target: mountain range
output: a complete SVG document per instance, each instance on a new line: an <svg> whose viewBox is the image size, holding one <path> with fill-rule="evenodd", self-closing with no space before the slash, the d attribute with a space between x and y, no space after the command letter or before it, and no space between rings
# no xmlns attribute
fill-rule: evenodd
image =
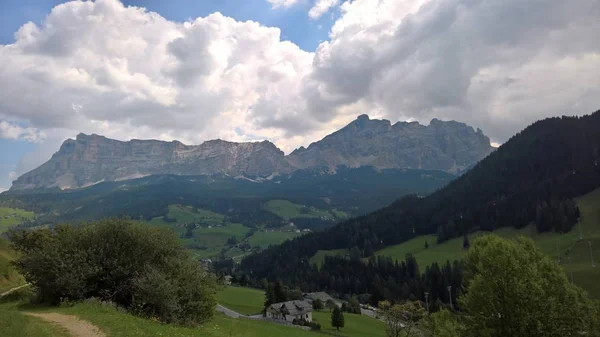
<svg viewBox="0 0 600 337"><path fill-rule="evenodd" d="M14 181L11 190L27 190L44 188L77 189L103 182L128 180L147 176L168 174L185 176L223 174L234 177L258 180L271 179L275 176L289 174L299 170L316 170L334 173L339 167L354 168L369 166L378 169L405 169L436 170L454 174L463 172L493 151L489 138L480 130L459 122L434 119L426 126L413 122L398 122L392 125L390 121L370 119L367 115L362 115L348 125L305 148L300 148L287 155L269 141L241 143L230 142L218 139L207 141L199 145L186 145L178 141L139 140L119 141L96 135L79 134L76 138L66 140L50 160Z"/></svg>
<svg viewBox="0 0 600 337"><path fill-rule="evenodd" d="M297 238L248 256L242 260L239 272L255 281L263 279L280 281L292 287L299 286L312 290L309 285L312 281L335 279L330 283L330 290L341 291L343 285L355 285L360 283L345 276L336 275L333 267L323 272L309 262L316 252L354 250L357 256L370 257L378 250L410 240L422 235L435 235L438 243L479 231L491 231L505 227L520 229L529 226L540 233L553 231L561 233L570 232L582 216L576 199L600 188L600 110L592 114L580 117L550 118L536 122L517 134L468 171L442 188L424 197L406 196L379 210L341 222L325 230ZM339 284L333 282L339 277L344 281ZM376 283L361 283L367 288ZM597 214L597 204L592 212ZM338 263L346 263L343 257ZM376 282L385 283L381 279Z"/></svg>

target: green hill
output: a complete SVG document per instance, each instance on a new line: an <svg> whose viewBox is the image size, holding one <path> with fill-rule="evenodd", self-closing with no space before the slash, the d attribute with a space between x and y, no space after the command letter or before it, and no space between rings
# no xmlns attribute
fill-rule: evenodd
<svg viewBox="0 0 600 337"><path fill-rule="evenodd" d="M237 271L248 275L254 283L263 278L271 280L277 279L289 286L301 285L313 289L329 289L333 291L361 293L369 291L371 287L363 282L372 281L361 277L341 268L350 265L339 258L330 265L329 279L314 277L317 272L308 261L319 252L344 249L357 250L364 256L368 257L385 248L409 242L407 247L390 248L385 254L402 255L417 248L423 247L419 257L422 265L440 258L447 259L461 258L462 236L494 231L502 235L512 236L535 229L536 234L530 233L547 252L558 242L564 250L571 243L567 239L577 227L582 210L577 207L577 199L600 187L600 110L592 114L581 117L549 118L536 122L514 136L467 172L436 192L424 197L413 195L402 198L382 209L359 217L348 219L326 230L303 236L244 258ZM580 244L574 246L573 254L583 250ZM425 234L427 239L432 247L425 252ZM347 283L338 281L340 277L351 280ZM358 285L349 290L348 283ZM446 243L434 248L436 242ZM583 221L590 217L584 214ZM555 233L570 233L561 235Z"/></svg>
<svg viewBox="0 0 600 337"><path fill-rule="evenodd" d="M590 251L590 241L596 262L600 257L600 189L596 190L577 199L577 204L581 213L580 223L567 233L538 233L532 225L521 229L502 228L492 232L503 237L515 237L520 235L529 237L547 254L558 259L560 253L561 263L567 272L573 272L573 279L575 283L583 287L594 297L600 298L600 273L600 264L592 267ZM440 244L436 243L437 238L434 234L417 237L403 243L385 248L376 252L376 255L389 256L398 260L404 260L406 253L413 254L422 268L433 263L443 264L448 260L452 261L462 258L467 251L463 248L463 237L449 240ZM470 240L487 232L479 231L469 235ZM580 227L583 240L579 241L579 231ZM425 241L429 246L426 250ZM319 251L321 255L326 253Z"/></svg>
<svg viewBox="0 0 600 337"><path fill-rule="evenodd" d="M0 237L0 293L22 284L25 282L22 276L18 274L14 267L10 263L15 257L15 253L10 249L8 241Z"/></svg>
<svg viewBox="0 0 600 337"><path fill-rule="evenodd" d="M20 209L16 208L0 207L0 233L4 232L14 225L17 225L25 221L33 219L35 216L33 212Z"/></svg>

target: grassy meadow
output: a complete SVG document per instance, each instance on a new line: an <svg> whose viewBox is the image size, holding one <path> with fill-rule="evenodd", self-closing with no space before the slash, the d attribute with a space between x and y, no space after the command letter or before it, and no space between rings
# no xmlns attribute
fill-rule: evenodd
<svg viewBox="0 0 600 337"><path fill-rule="evenodd" d="M321 331L328 334L336 336L355 337L385 337L385 328L384 323L371 317L354 314L344 313L344 320L345 326L338 332L331 324L331 313L327 310L322 310L317 312L313 312L313 320L317 322L321 325Z"/></svg>
<svg viewBox="0 0 600 337"><path fill-rule="evenodd" d="M249 288L230 286L228 286L219 291L218 296L218 303L229 309L245 315L252 315L261 313L265 299L265 292L261 290Z"/></svg>
<svg viewBox="0 0 600 337"><path fill-rule="evenodd" d="M269 211L279 216L284 219L288 220L294 218L317 218L321 217L330 218L335 218L330 212L322 210L317 209L313 207L305 207L305 206L293 203L287 200L270 200L263 206L265 210ZM342 215L346 213L341 212L337 212L338 215Z"/></svg>
<svg viewBox="0 0 600 337"><path fill-rule="evenodd" d="M65 337L70 336L64 329L38 318L25 315L19 308L20 302L10 300L0 299L0 336L13 337Z"/></svg>
<svg viewBox="0 0 600 337"><path fill-rule="evenodd" d="M320 267L322 265L326 256L333 256L344 255L349 253L349 249L339 249L335 250L318 250L317 253L310 258L309 261L312 264L316 264Z"/></svg>
<svg viewBox="0 0 600 337"><path fill-rule="evenodd" d="M174 205L169 205L167 217L176 221L170 222L164 221L163 217L157 217L147 222L151 226L157 226L170 228L180 237L184 243L192 249L195 255L201 258L207 258L217 256L224 248L227 251L225 255L229 257L239 258L247 253L233 247L227 246L227 240L232 237L236 237L237 241L240 242L244 240L247 234L251 229L239 223L233 223L227 222L224 215L203 209L196 209L190 206ZM279 244L300 234L294 232L276 231L271 232L263 231L256 231L251 237L247 238L247 242L253 247L267 248L270 245L274 245ZM187 230L183 224L192 223L200 224L201 227L193 229L191 238L183 238Z"/></svg>
<svg viewBox="0 0 600 337"><path fill-rule="evenodd" d="M33 219L35 216L33 212L27 211L20 209L10 208L4 207L0 207L0 234L6 231L12 226L17 225L23 222L23 221Z"/></svg>
<svg viewBox="0 0 600 337"><path fill-rule="evenodd" d="M282 243L287 240L294 238L302 234L291 232L285 232L277 231L269 232L263 231L259 231L254 234L248 239L248 243L253 247L258 246L262 248L266 248L270 245L276 245Z"/></svg>
<svg viewBox="0 0 600 337"><path fill-rule="evenodd" d="M590 242L596 262L600 262L600 189L599 189L577 199L581 214L580 223L567 233L539 233L531 226L520 229L508 228L502 228L492 232L502 237L511 238L522 236L530 237L544 253L557 259L561 256L561 263L568 273L572 272L574 283L579 285L590 293L591 297L600 298L600 268L600 264L596 263L596 267L592 267L590 252ZM412 253L417 260L421 269L435 262L444 263L448 260L452 261L461 259L466 252L462 247L463 237L456 238L437 245L435 235L429 235L418 237L400 244L384 248L374 254L388 256L402 261L407 253ZM477 232L469 235L470 241L487 232ZM579 233L580 227L583 240L579 242ZM325 255L331 252L319 251L320 255ZM429 248L425 249L425 242L428 242Z"/></svg>
<svg viewBox="0 0 600 337"><path fill-rule="evenodd" d="M0 293L4 293L3 292L20 285L25 282L22 276L18 274L14 267L10 263L15 257L15 253L10 249L8 241L0 237Z"/></svg>

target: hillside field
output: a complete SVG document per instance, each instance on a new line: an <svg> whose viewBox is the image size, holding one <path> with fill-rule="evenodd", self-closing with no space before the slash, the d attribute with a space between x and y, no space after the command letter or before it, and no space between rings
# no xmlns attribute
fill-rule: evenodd
<svg viewBox="0 0 600 337"><path fill-rule="evenodd" d="M8 241L0 237L0 294L12 288L20 285L25 282L22 276L18 274L14 267L10 263L15 257L15 253L10 249Z"/></svg>
<svg viewBox="0 0 600 337"><path fill-rule="evenodd" d="M600 188L586 195L581 197L577 201L581 214L580 223L567 233L537 233L533 227L529 226L521 229L507 228L502 228L492 232L502 237L513 238L521 235L532 238L542 251L554 258L561 257L561 263L568 273L573 272L574 283L579 285L589 292L592 297L600 298L600 272ZM461 259L467 251L462 248L463 241L462 237L450 240L440 244L436 244L436 235L418 236L406 242L379 250L374 254L388 256L402 261L407 253L413 253L422 271L426 266L436 262L440 264L448 260L452 261ZM590 252L590 242L596 263L596 267L592 267ZM476 237L487 233L485 232L477 232L469 235L470 242ZM579 242L579 231L580 227L583 240ZM425 250L425 242L429 243L429 248ZM571 256L570 263L568 256Z"/></svg>
<svg viewBox="0 0 600 337"><path fill-rule="evenodd" d="M265 210L272 212L282 218L287 220L295 218L326 218L331 219L340 218L344 218L349 215L344 212L336 210L331 212L317 209L313 207L308 207L293 203L287 200L270 200L263 206Z"/></svg>
<svg viewBox="0 0 600 337"><path fill-rule="evenodd" d="M12 226L17 225L23 222L23 221L33 219L35 216L33 212L23 210L14 208L0 207L0 233L2 233L9 229Z"/></svg>
<svg viewBox="0 0 600 337"><path fill-rule="evenodd" d="M264 231L258 231L248 238L248 243L253 247L258 246L264 249L271 245L276 245L282 243L287 240L295 237L301 235L301 234L293 232L275 231L270 232Z"/></svg>
<svg viewBox="0 0 600 337"><path fill-rule="evenodd" d="M262 290L232 286L228 286L219 291L218 296L218 303L229 309L245 315L253 315L261 313L265 299L265 292Z"/></svg>
<svg viewBox="0 0 600 337"><path fill-rule="evenodd" d="M309 263L313 264L317 264L318 266L322 265L326 256L333 256L344 255L349 253L349 249L338 249L336 250L318 250L316 254L312 256L309 260Z"/></svg>
<svg viewBox="0 0 600 337"><path fill-rule="evenodd" d="M166 227L172 229L193 252L197 256L201 258L207 258L217 256L224 248L226 251L225 255L229 257L240 257L246 254L244 251L227 245L227 240L232 237L236 238L238 243L244 241L248 233L251 229L241 224L228 222L223 214L216 213L209 210L201 209L196 209L190 206L174 205L168 205L167 222L163 217L155 218L147 222L149 225L154 226ZM267 248L270 245L275 245L300 235L293 231L287 232L282 229L274 231L264 231L258 230L251 236L247 238L247 242L253 247ZM192 229L191 233L192 237L186 237L187 229L185 225L192 223L200 225L200 227Z"/></svg>

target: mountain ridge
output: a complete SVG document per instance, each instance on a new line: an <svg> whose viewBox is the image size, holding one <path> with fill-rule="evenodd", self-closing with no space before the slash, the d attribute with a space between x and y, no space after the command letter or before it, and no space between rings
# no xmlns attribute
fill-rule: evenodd
<svg viewBox="0 0 600 337"><path fill-rule="evenodd" d="M434 119L427 126L414 122L398 122L393 124L388 120L371 119L363 114L343 128L306 147L301 147L286 156L275 144L267 140L255 142L234 142L218 139L206 141L198 145L187 145L179 141L142 140L136 139L122 141L95 134L88 135L81 133L74 139L67 139L49 161L23 175L13 182L11 190L19 190L58 187L62 189L77 189L105 181L118 181L158 174L197 175L222 173L234 176L265 179L281 174L285 174L304 169L320 169L332 172L343 166L353 168L368 166L383 169L395 169L399 168L437 170L455 174L463 171L494 151L489 139L480 129L475 130L464 123Z"/></svg>
<svg viewBox="0 0 600 337"><path fill-rule="evenodd" d="M355 250L364 258L371 257L375 251L407 241L421 235L435 235L439 243L477 231L491 231L505 227L520 229L530 225L539 233L553 231L561 233L569 232L580 219L581 214L574 199L600 188L600 110L581 117L555 117L537 121L512 137L496 151L478 163L470 170L444 187L424 197L406 196L379 210L341 222L325 230L291 240L246 257L241 261L240 272L253 279L279 280L291 287L305 285L313 279L318 279L319 270L308 262L317 252L345 249Z"/></svg>

